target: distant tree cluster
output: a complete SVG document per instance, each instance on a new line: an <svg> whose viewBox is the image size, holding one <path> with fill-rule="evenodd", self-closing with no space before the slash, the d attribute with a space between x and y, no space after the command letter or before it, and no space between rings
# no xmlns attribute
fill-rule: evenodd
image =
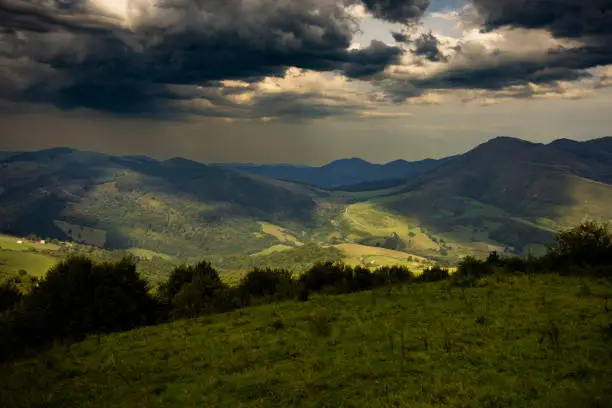
<svg viewBox="0 0 612 408"><path fill-rule="evenodd" d="M465 257L460 263L456 272L453 276L455 283L469 285L473 284L483 277L499 272L522 273L557 273L563 275L586 275L604 277L612 277L612 234L608 224L588 221L577 226L561 232L556 235L553 243L549 245L545 254L540 257L531 256L524 258L517 256L501 256L495 251L490 253L486 260L479 260L471 256Z"/></svg>

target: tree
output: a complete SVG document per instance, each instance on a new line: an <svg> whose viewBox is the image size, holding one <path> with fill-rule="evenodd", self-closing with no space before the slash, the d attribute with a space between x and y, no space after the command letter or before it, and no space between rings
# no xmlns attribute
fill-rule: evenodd
<svg viewBox="0 0 612 408"><path fill-rule="evenodd" d="M586 221L577 226L561 232L556 235L553 244L549 246L546 257L550 262L552 267L557 268L566 269L574 267L603 267L612 265L612 234L607 223L598 223L594 221Z"/></svg>
<svg viewBox="0 0 612 408"><path fill-rule="evenodd" d="M210 262L202 261L194 265L182 265L175 268L170 275L167 281L159 285L158 292L163 299L171 305L174 298L182 289L187 284L192 282L197 277L209 277L211 280L221 282L217 272L213 267Z"/></svg>
<svg viewBox="0 0 612 408"><path fill-rule="evenodd" d="M174 269L167 281L161 284L158 289L158 293L169 308L173 317L194 317L204 313L228 310L233 307L233 292L221 280L217 272L212 266L210 262L202 261L194 265L183 265Z"/></svg>
<svg viewBox="0 0 612 408"><path fill-rule="evenodd" d="M290 272L281 269L259 268L254 268L241 280L238 286L238 291L243 302L247 305L251 298L286 298L292 296L295 292L295 284Z"/></svg>

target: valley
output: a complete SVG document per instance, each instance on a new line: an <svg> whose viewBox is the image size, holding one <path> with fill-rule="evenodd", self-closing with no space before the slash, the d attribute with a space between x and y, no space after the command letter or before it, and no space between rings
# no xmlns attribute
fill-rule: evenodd
<svg viewBox="0 0 612 408"><path fill-rule="evenodd" d="M268 177L280 170L272 166L208 165L178 158L162 161L141 157L118 157L64 148L9 154L0 162L0 228L6 233L22 237L32 234L44 239L78 243L98 253L130 253L141 258L172 264L207 259L229 276L240 276L250 267L268 262L299 272L317 261L338 260L370 268L382 264L400 264L419 269L436 264L452 266L467 255L485 256L490 252L539 255L557 231L585 219L612 220L612 138L584 142L558 141L545 145L503 137L494 139L462 155L416 164L395 162L385 167L386 180L378 180L382 167L357 160L341 161L322 168L292 167L293 179L317 173L320 178L335 168L335 185L358 184L332 189ZM16 254L5 255L4 269L12 273L20 269L44 270L54 258L48 251L32 257L20 268ZM363 175L356 181L351 170Z"/></svg>

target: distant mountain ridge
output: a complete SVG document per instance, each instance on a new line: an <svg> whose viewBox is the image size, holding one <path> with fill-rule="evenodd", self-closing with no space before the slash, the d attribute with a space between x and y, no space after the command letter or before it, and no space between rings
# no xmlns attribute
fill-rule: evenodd
<svg viewBox="0 0 612 408"><path fill-rule="evenodd" d="M326 189L339 189L346 186L368 185L364 183L371 183L389 180L399 180L411 178L435 168L451 158L439 159L427 159L411 162L400 159L384 164L374 164L359 158L348 158L334 161L322 166L297 166L286 164L257 165L253 164L233 164L229 163L219 164L215 166L225 167L273 178L315 186Z"/></svg>

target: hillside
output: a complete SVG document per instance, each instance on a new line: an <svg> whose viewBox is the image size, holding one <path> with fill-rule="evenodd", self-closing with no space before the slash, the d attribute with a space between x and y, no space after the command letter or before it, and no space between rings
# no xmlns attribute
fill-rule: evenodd
<svg viewBox="0 0 612 408"><path fill-rule="evenodd" d="M457 242L486 242L503 246L508 250L525 253L549 242L553 232L559 228L579 222L585 218L612 220L612 153L612 137L583 142L561 140L545 145L500 136L405 184L403 188L372 200L378 208L412 217L434 232Z"/></svg>
<svg viewBox="0 0 612 408"><path fill-rule="evenodd" d="M438 160L428 159L412 162L398 160L384 164L374 164L358 158L351 158L338 160L319 167L307 166L296 166L288 164L272 165L237 164L222 164L217 166L227 167L263 176L296 182L328 189L339 189L344 187L352 189L352 185L365 184L366 190L371 183L392 180L405 180L434 169L449 159Z"/></svg>
<svg viewBox="0 0 612 408"><path fill-rule="evenodd" d="M183 159L173 159L162 162L147 158L131 157L116 157L62 148L13 155L0 163L0 230L20 235L32 234L86 243L107 248L139 248L181 256L199 256L207 254L262 250L275 243L275 239L261 232L260 221L304 227L316 225L317 192L302 186L287 187L275 182L251 177L233 170L213 167Z"/></svg>
<svg viewBox="0 0 612 408"><path fill-rule="evenodd" d="M467 254L486 255L490 250L538 254L559 228L574 224L586 218L612 220L612 137L581 142L562 139L549 144L534 143L500 136L464 154L437 161L434 167L403 179L391 178L328 190L217 165L206 165L180 158L163 161L137 156L116 157L64 148L14 154L0 161L0 231L23 236L30 234L80 242L105 248L150 252L190 260L209 259L222 269L234 272L242 271L262 255L284 266L291 260L303 259L306 266L315 258L343 259L352 264L370 265L384 263L414 265L414 259L425 259L424 264L439 263L450 266ZM346 175L349 167L380 168L362 160L348 159L317 168ZM405 162L397 161L384 166L401 168ZM396 252L381 255L381 248ZM313 244L306 250L299 250L304 244Z"/></svg>
<svg viewBox="0 0 612 408"><path fill-rule="evenodd" d="M606 297L612 296L609 284L597 279L537 275L533 277L520 275L491 277L478 288L451 287L446 282L411 285L339 296L318 295L303 303L291 301L109 335L95 336L69 346L59 346L28 360L5 364L0 371L0 407L20 408L39 406L52 407L274 407L510 407L566 408L611 406L612 361L609 346L611 315L604 309Z"/></svg>

